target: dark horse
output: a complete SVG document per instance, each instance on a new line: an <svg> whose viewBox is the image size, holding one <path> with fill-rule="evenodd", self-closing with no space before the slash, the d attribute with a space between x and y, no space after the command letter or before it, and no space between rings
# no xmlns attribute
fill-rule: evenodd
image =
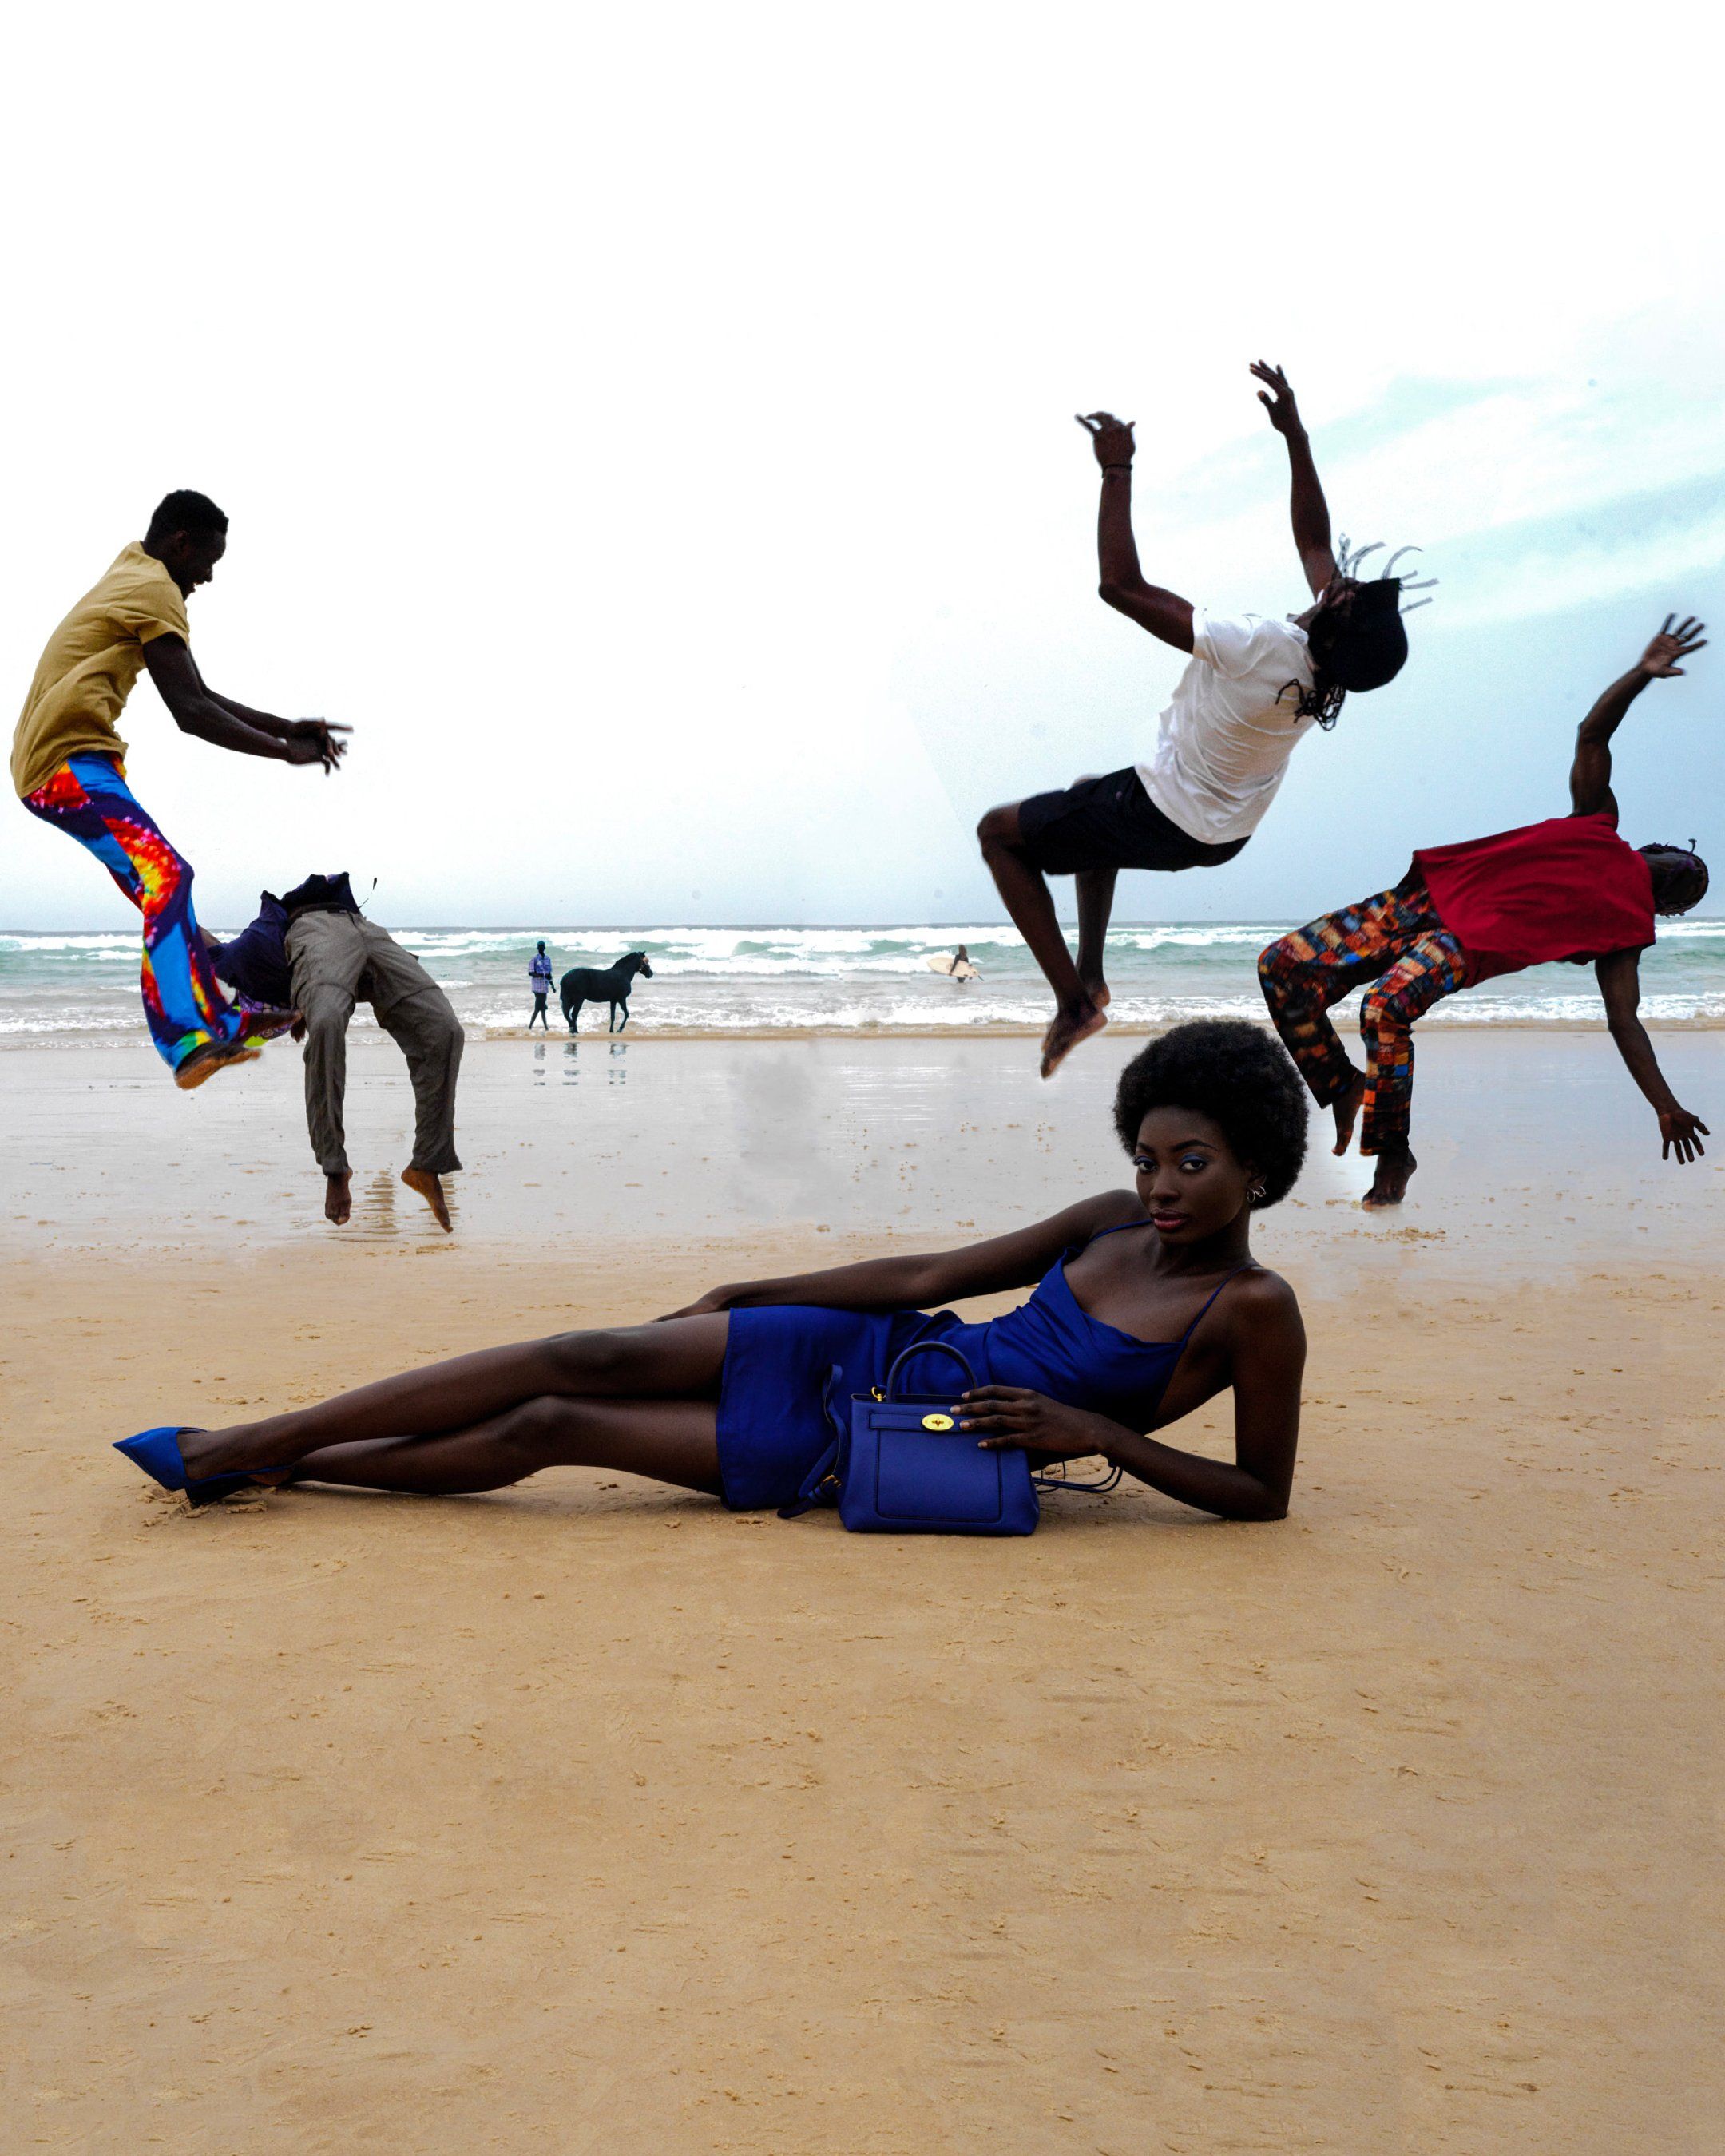
<svg viewBox="0 0 1725 2156"><path fill-rule="evenodd" d="M653 971L645 954L639 952L626 955L608 968L575 968L564 973L558 986L562 1008L572 1034L577 1032L578 1014L584 1001L607 1002L611 1009L608 1031L621 1031L627 1023L629 994L636 973L650 979ZM620 1005L623 1014L620 1024L616 1017Z"/></svg>

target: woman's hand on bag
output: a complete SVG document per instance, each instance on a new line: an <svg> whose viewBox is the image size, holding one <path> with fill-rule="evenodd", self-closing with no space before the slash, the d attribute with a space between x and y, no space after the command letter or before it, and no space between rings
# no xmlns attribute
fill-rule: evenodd
<svg viewBox="0 0 1725 2156"><path fill-rule="evenodd" d="M1021 1449L1028 1452L1058 1458L1081 1459L1098 1452L1099 1418L1026 1389L993 1384L978 1387L959 1396L959 1430L984 1433L978 1440L983 1450Z"/></svg>
<svg viewBox="0 0 1725 2156"><path fill-rule="evenodd" d="M731 1306L732 1297L738 1291L734 1286L724 1285L714 1288L691 1304L670 1312L662 1314L654 1322L665 1322L680 1318L726 1311Z"/></svg>

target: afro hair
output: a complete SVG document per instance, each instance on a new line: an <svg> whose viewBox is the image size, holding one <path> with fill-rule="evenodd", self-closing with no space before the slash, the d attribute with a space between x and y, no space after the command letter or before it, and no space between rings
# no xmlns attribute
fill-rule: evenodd
<svg viewBox="0 0 1725 2156"><path fill-rule="evenodd" d="M177 490L163 497L152 513L146 535L146 540L180 533L198 537L225 535L229 526L227 515L209 497L193 490Z"/></svg>
<svg viewBox="0 0 1725 2156"><path fill-rule="evenodd" d="M1264 1186L1258 1210L1285 1198L1298 1177L1306 1153L1307 1112L1305 1088L1291 1058L1272 1035L1245 1019L1216 1018L1186 1022L1148 1045L1124 1067L1115 1098L1115 1123L1121 1142L1129 1153L1135 1150L1142 1118L1153 1109L1174 1105L1204 1115L1220 1126L1235 1156L1253 1167Z"/></svg>

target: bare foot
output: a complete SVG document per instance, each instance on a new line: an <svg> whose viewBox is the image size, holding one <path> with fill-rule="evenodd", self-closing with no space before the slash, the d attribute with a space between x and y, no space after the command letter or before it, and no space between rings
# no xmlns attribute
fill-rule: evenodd
<svg viewBox="0 0 1725 2156"><path fill-rule="evenodd" d="M1087 1000L1074 1007L1061 1009L1043 1039L1040 1074L1045 1080L1049 1078L1070 1051L1085 1040L1102 1029L1107 1023L1105 1013Z"/></svg>
<svg viewBox="0 0 1725 2156"><path fill-rule="evenodd" d="M351 1171L326 1177L326 1216L333 1224L346 1224L351 1218Z"/></svg>
<svg viewBox="0 0 1725 2156"><path fill-rule="evenodd" d="M1111 993L1105 981L1098 975L1092 978L1084 978L1083 986L1091 1004L1097 1010L1105 1010L1111 1002Z"/></svg>
<svg viewBox="0 0 1725 2156"><path fill-rule="evenodd" d="M403 1183L425 1199L439 1225L447 1232L452 1232L452 1223L439 1178L437 1175L410 1167L403 1172L401 1178Z"/></svg>
<svg viewBox="0 0 1725 2156"><path fill-rule="evenodd" d="M259 1060L261 1050L237 1042L211 1042L193 1051L174 1070L174 1082L181 1090L193 1090L227 1065Z"/></svg>
<svg viewBox="0 0 1725 2156"><path fill-rule="evenodd" d="M1363 1207L1374 1209L1399 1204L1404 1197L1409 1182L1418 1163L1410 1151L1379 1155L1373 1183L1362 1201Z"/></svg>
<svg viewBox="0 0 1725 2156"><path fill-rule="evenodd" d="M1355 1125L1366 1092L1366 1078L1356 1071L1346 1092L1332 1104L1337 1137L1333 1152L1337 1157L1346 1154L1352 1141Z"/></svg>

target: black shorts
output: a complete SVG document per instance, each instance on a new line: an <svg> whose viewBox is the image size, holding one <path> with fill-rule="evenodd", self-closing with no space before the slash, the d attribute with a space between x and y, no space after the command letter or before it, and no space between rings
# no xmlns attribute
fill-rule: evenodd
<svg viewBox="0 0 1725 2156"><path fill-rule="evenodd" d="M1125 868L1167 871L1219 865L1235 856L1248 841L1243 838L1217 845L1194 839L1164 814L1150 798L1136 769L1129 767L1101 777L1082 780L1069 788L1034 794L1019 804L1021 852L1029 863L1047 875L1069 875L1091 869Z"/></svg>

